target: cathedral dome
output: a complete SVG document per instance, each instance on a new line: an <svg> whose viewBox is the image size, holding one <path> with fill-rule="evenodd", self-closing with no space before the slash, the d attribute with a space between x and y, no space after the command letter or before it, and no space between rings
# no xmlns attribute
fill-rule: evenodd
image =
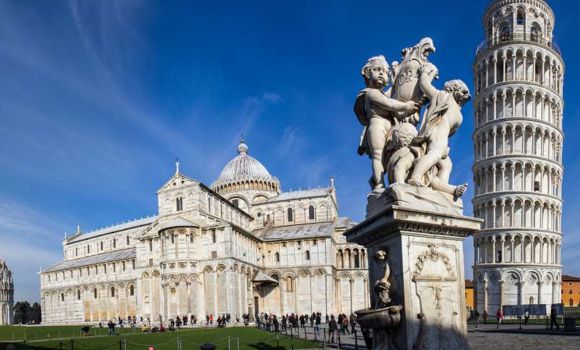
<svg viewBox="0 0 580 350"><path fill-rule="evenodd" d="M256 159L248 155L248 147L243 139L237 147L238 155L227 164L221 172L218 178L211 186L216 192L221 193L243 190L261 190L279 192L280 188L279 180L271 175L265 167Z"/></svg>

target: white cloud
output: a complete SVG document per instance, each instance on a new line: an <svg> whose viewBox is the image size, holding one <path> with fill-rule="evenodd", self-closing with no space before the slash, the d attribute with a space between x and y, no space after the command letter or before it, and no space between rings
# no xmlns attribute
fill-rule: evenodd
<svg viewBox="0 0 580 350"><path fill-rule="evenodd" d="M0 258L4 259L13 273L15 284L15 300L39 301L40 288L39 277L37 273L41 267L46 267L63 259L60 251L60 243L63 238L65 228L73 226L66 223L66 220L57 221L48 214L41 213L21 203L2 200L0 204Z"/></svg>

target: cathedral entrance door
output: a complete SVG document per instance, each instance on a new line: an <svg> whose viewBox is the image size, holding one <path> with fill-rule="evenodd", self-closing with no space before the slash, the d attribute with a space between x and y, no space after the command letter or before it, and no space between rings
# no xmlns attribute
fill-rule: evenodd
<svg viewBox="0 0 580 350"><path fill-rule="evenodd" d="M259 315L260 311L259 310L259 297L254 297L254 311L255 309L254 313L257 315Z"/></svg>

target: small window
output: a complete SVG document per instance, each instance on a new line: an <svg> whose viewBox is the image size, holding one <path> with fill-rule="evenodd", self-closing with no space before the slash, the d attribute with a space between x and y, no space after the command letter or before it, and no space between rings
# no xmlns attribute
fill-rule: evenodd
<svg viewBox="0 0 580 350"><path fill-rule="evenodd" d="M239 201L238 199L234 199L233 198L232 203L235 207L239 208Z"/></svg>
<svg viewBox="0 0 580 350"><path fill-rule="evenodd" d="M111 297L115 297L115 288L113 287L111 287L110 291Z"/></svg>
<svg viewBox="0 0 580 350"><path fill-rule="evenodd" d="M81 300L81 293L79 289L77 292L77 300Z"/></svg>
<svg viewBox="0 0 580 350"><path fill-rule="evenodd" d="M130 238L128 235L126 238L126 245L130 245Z"/></svg>
<svg viewBox="0 0 580 350"><path fill-rule="evenodd" d="M78 256L78 248L75 248L75 257Z"/></svg>
<svg viewBox="0 0 580 350"><path fill-rule="evenodd" d="M190 243L194 243L194 237L193 233L191 235L190 233L189 241L190 239Z"/></svg>
<svg viewBox="0 0 580 350"><path fill-rule="evenodd" d="M153 259L149 259L149 266L152 267L153 265Z"/></svg>
<svg viewBox="0 0 580 350"><path fill-rule="evenodd" d="M217 258L217 251L212 251L211 254L212 258L215 259Z"/></svg>
<svg viewBox="0 0 580 350"><path fill-rule="evenodd" d="M62 294L61 292L61 301L64 302L65 297L63 292Z"/></svg>
<svg viewBox="0 0 580 350"><path fill-rule="evenodd" d="M135 260L132 260L132 269L135 270Z"/></svg>
<svg viewBox="0 0 580 350"><path fill-rule="evenodd" d="M310 205L308 210L308 214L309 220L315 220L315 211L314 206Z"/></svg>
<svg viewBox="0 0 580 350"><path fill-rule="evenodd" d="M293 210L292 208L288 208L287 211L287 216L288 222L293 222L294 220L294 215Z"/></svg>
<svg viewBox="0 0 580 350"><path fill-rule="evenodd" d="M291 276L288 276L286 279L286 290L290 292L292 292L294 290L293 285L293 280Z"/></svg>
<svg viewBox="0 0 580 350"><path fill-rule="evenodd" d="M134 296L134 287L135 286L131 285L130 284L129 291L130 296Z"/></svg>
<svg viewBox="0 0 580 350"><path fill-rule="evenodd" d="M96 287L93 291L94 297L94 299L97 299L98 297L98 293Z"/></svg>
<svg viewBox="0 0 580 350"><path fill-rule="evenodd" d="M276 262L280 262L280 255L277 251L275 254L275 260Z"/></svg>
<svg viewBox="0 0 580 350"><path fill-rule="evenodd" d="M317 245L317 240L316 239L312 241L312 245Z"/></svg>
<svg viewBox="0 0 580 350"><path fill-rule="evenodd" d="M178 197L177 199L176 197L176 211L182 211L183 209L183 201L182 197Z"/></svg>
<svg viewBox="0 0 580 350"><path fill-rule="evenodd" d="M538 181L534 181L534 191L536 192L540 192L541 190L540 182Z"/></svg>
<svg viewBox="0 0 580 350"><path fill-rule="evenodd" d="M100 250L103 251L104 250L104 246L103 242L100 242Z"/></svg>
<svg viewBox="0 0 580 350"><path fill-rule="evenodd" d="M151 239L149 239L149 251L151 252L153 249L153 243L152 245L153 240Z"/></svg>
<svg viewBox="0 0 580 350"><path fill-rule="evenodd" d="M113 270L113 272L116 272L116 263L114 263L112 264Z"/></svg>
<svg viewBox="0 0 580 350"><path fill-rule="evenodd" d="M210 231L212 232L212 239L213 243L216 243L217 239L216 235L216 231L214 230Z"/></svg>
<svg viewBox="0 0 580 350"><path fill-rule="evenodd" d="M122 263L122 270L125 271L126 269L126 263L124 260Z"/></svg>
<svg viewBox="0 0 580 350"><path fill-rule="evenodd" d="M310 260L310 253L307 249L305 252L305 258L306 260Z"/></svg>
<svg viewBox="0 0 580 350"><path fill-rule="evenodd" d="M106 275L107 272L107 266L105 263L103 266L103 270Z"/></svg>
<svg viewBox="0 0 580 350"><path fill-rule="evenodd" d="M70 274L70 278L73 278L73 272L71 269Z"/></svg>
<svg viewBox="0 0 580 350"><path fill-rule="evenodd" d="M90 252L90 245L87 245L87 254L91 253Z"/></svg>
<svg viewBox="0 0 580 350"><path fill-rule="evenodd" d="M171 236L171 243L174 244L175 242L175 234L172 233Z"/></svg>
<svg viewBox="0 0 580 350"><path fill-rule="evenodd" d="M116 248L116 239L113 239L113 248Z"/></svg>

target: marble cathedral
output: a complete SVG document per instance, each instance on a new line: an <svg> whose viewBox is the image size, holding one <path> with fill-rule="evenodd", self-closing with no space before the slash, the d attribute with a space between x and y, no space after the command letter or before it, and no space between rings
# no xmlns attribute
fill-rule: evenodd
<svg viewBox="0 0 580 350"><path fill-rule="evenodd" d="M211 187L180 173L178 165L175 174L157 191L158 215L86 233L79 231L63 241L64 260L43 270L40 275L41 285L42 320L44 324L58 324L102 321L120 317L134 316L155 322L186 315L202 319L209 314L217 315L230 314L233 319L262 312L279 314L320 312L324 314L349 313L368 306L368 277L365 248L346 242L342 232L354 225L350 219L339 216L335 188L332 179L328 188L282 192L279 180L271 175L259 161L248 155L248 147L243 140L238 147L238 155L227 164Z"/></svg>

